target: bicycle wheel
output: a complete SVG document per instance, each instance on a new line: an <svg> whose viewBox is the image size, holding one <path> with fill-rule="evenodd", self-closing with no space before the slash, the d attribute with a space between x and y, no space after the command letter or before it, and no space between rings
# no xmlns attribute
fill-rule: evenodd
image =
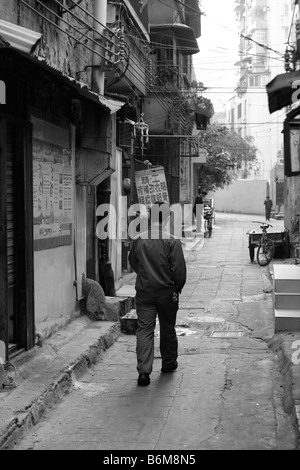
<svg viewBox="0 0 300 470"><path fill-rule="evenodd" d="M8 362L4 364L4 369L6 374L7 382L8 380L7 386L11 386L15 385L16 377L16 369L14 365Z"/></svg>
<svg viewBox="0 0 300 470"><path fill-rule="evenodd" d="M208 235L210 239L212 232L212 221L213 220L209 219L207 221L207 225Z"/></svg>
<svg viewBox="0 0 300 470"><path fill-rule="evenodd" d="M251 262L254 260L255 252L255 247L253 245L249 244L249 254Z"/></svg>
<svg viewBox="0 0 300 470"><path fill-rule="evenodd" d="M258 248L257 253L257 261L260 266L265 266L269 264L273 257L274 251L274 244L272 239L266 238L261 244Z"/></svg>

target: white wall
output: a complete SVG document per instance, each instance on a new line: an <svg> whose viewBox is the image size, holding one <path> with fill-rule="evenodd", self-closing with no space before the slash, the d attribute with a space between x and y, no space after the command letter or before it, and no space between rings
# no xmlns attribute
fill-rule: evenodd
<svg viewBox="0 0 300 470"><path fill-rule="evenodd" d="M78 222L83 223L81 221L83 206L76 207L75 172L75 138L74 127L68 128L63 128L33 116L32 115L33 129L33 135L35 142L39 141L45 143L52 144L53 148L57 148L57 154L60 155L59 151L71 152L72 182L72 193L68 195L72 202L72 231L70 244L34 250L34 291L35 313L35 324L36 330L41 332L46 338L81 314L77 304L75 280L74 229L74 223L77 222L75 226L76 232L76 244L77 254L81 252L82 258L77 265L77 272L80 277L86 261L86 253L81 251L85 244L84 240L85 234L84 227L78 232ZM38 148L45 152L43 147L36 146L33 154L36 159L39 157ZM79 196L85 201L84 191ZM68 186L64 186L62 191L69 190ZM49 155L44 154L44 158ZM38 225L33 228L38 228Z"/></svg>
<svg viewBox="0 0 300 470"><path fill-rule="evenodd" d="M35 293L35 321L37 330L48 336L80 314L75 310L76 300L76 290L74 286L74 268L73 245L68 245L57 248L34 252L34 271Z"/></svg>
<svg viewBox="0 0 300 470"><path fill-rule="evenodd" d="M110 214L109 221L109 229L110 233L114 233L114 238L109 240L109 259L114 275L116 286L118 286L122 273L122 267L121 263L122 259L122 241L120 237L121 232L120 225L123 221L122 203L119 198L122 194L122 149L116 148L115 154L112 155L112 167L115 168L115 172L111 176L111 193L110 204L116 209Z"/></svg>
<svg viewBox="0 0 300 470"><path fill-rule="evenodd" d="M265 215L265 210L264 201L266 196L267 186L267 180L235 180L232 184L225 188L208 194L208 197L214 197L214 208L216 211L233 213L250 214Z"/></svg>

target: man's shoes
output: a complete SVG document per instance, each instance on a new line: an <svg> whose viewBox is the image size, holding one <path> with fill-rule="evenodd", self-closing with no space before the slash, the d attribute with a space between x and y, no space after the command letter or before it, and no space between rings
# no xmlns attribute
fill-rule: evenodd
<svg viewBox="0 0 300 470"><path fill-rule="evenodd" d="M164 373L168 373L172 372L177 369L178 365L177 359L171 366L161 368L161 372Z"/></svg>
<svg viewBox="0 0 300 470"><path fill-rule="evenodd" d="M143 374L139 374L138 381L138 385L143 386L148 386L150 383L150 374L146 373L141 373Z"/></svg>

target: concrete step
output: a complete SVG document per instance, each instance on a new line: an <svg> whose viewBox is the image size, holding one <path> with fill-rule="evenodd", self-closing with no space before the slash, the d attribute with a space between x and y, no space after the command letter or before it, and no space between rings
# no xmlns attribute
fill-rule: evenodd
<svg viewBox="0 0 300 470"><path fill-rule="evenodd" d="M275 309L282 309L286 310L291 309L299 309L300 311L300 292L298 293L292 292L294 293L281 293L275 292L274 295L273 299Z"/></svg>
<svg viewBox="0 0 300 470"><path fill-rule="evenodd" d="M274 291L280 293L278 292L285 293L300 293L300 265L283 265L273 264L273 277Z"/></svg>
<svg viewBox="0 0 300 470"><path fill-rule="evenodd" d="M116 295L118 297L125 297L134 298L136 294L135 287L135 285L125 285L121 287L121 288L117 290Z"/></svg>
<svg viewBox="0 0 300 470"><path fill-rule="evenodd" d="M275 331L275 333L282 331L300 331L300 309L274 309Z"/></svg>

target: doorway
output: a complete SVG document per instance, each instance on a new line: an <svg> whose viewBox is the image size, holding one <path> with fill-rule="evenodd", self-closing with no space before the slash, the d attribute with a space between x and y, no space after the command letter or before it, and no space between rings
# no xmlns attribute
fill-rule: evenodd
<svg viewBox="0 0 300 470"><path fill-rule="evenodd" d="M33 289L33 246L32 211L32 175L31 126L17 119L1 115L0 120L1 145L0 152L2 177L1 178L0 190L2 202L0 209L0 220L1 224L0 239L0 260L1 264L0 275L0 338L6 345L6 358L11 357L25 349L29 349L34 346L34 312Z"/></svg>

